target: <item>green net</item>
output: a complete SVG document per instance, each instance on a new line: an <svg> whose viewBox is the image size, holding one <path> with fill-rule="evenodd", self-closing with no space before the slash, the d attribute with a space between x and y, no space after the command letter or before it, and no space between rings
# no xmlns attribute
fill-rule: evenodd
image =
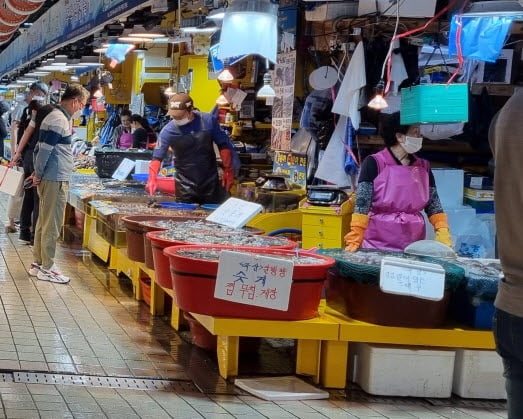
<svg viewBox="0 0 523 419"><path fill-rule="evenodd" d="M446 289L454 290L464 282L465 270L461 267L454 264L446 260L428 257L406 255L402 252L386 251L371 249L361 249L354 253L346 251L343 249L322 249L317 252L330 257L336 260L335 268L339 274L350 279L360 283L372 285L379 284L381 262L384 257L389 256L405 259L437 264L443 267L445 271L445 283Z"/></svg>

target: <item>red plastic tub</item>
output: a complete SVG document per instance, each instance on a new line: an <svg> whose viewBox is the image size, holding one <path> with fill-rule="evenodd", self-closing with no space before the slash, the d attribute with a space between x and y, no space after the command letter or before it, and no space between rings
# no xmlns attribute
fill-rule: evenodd
<svg viewBox="0 0 523 419"><path fill-rule="evenodd" d="M137 262L146 262L146 242L145 233L152 231L163 231L167 229L157 226L151 225L151 222L160 221L185 221L193 219L200 219L203 217L191 216L177 216L155 215L134 215L121 218L126 228L127 248L127 254L130 259ZM147 266L151 269L155 268L152 260L152 252L150 256L151 262L151 266Z"/></svg>
<svg viewBox="0 0 523 419"><path fill-rule="evenodd" d="M289 306L287 312L222 300L214 298L215 282L218 269L218 261L193 258L186 255L178 255L179 251L197 251L213 249L245 251L254 253L258 255L270 256L287 255L292 256L296 254L296 250L290 250L266 248L249 248L208 245L206 246L177 246L166 248L163 252L169 259L175 297L178 305L181 309L186 311L215 316L259 319L278 320L303 320L312 318L316 316L328 268L334 265L335 261L331 258L322 255L312 254L302 250L297 251L300 256L310 256L318 259L318 263L312 264L295 264L293 274L293 281L291 288Z"/></svg>
<svg viewBox="0 0 523 419"><path fill-rule="evenodd" d="M183 242L170 240L160 237L165 231L154 231L146 234L147 239L149 239L151 244L154 267L157 282L163 287L168 289L172 289L172 281L171 277L168 257L164 255L163 250L168 247L180 245L193 245L198 243ZM267 237L268 240L274 240L275 245L270 248L288 249L292 249L296 247L297 243L292 241L280 238L275 238ZM224 241L226 241L228 236L224 234ZM227 248L231 246L223 246Z"/></svg>

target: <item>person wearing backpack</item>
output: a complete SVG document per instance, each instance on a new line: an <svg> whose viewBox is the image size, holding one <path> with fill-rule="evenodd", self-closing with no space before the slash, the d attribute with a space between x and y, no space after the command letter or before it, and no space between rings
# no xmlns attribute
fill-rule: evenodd
<svg viewBox="0 0 523 419"><path fill-rule="evenodd" d="M21 160L25 178L24 188L25 188L20 215L20 219L19 242L25 244L32 244L34 240L34 232L38 217L38 211L39 201L37 191L32 185L32 177L34 170L33 155L36 144L38 141L40 122L54 109L54 105L42 105L40 101L33 100L28 104L27 111L27 117L20 122L20 126L23 127L23 134L18 145L17 151L13 157L13 161L17 162Z"/></svg>

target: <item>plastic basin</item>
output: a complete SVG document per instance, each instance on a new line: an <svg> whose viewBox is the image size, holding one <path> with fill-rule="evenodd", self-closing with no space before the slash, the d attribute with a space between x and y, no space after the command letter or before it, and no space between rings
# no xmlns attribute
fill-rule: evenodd
<svg viewBox="0 0 523 419"><path fill-rule="evenodd" d="M244 251L266 256L288 255L292 256L296 254L296 250L291 250L267 248L252 248L209 245L204 246L175 246L166 248L163 252L169 259L175 297L177 304L182 310L214 316L257 319L278 320L303 320L316 317L319 304L327 271L335 262L332 258L299 250L298 254L304 256L312 256L318 259L318 263L312 264L295 264L293 274L288 311L283 311L222 300L214 298L215 282L218 269L218 261L200 259L178 254L179 251L194 250L198 251L211 249Z"/></svg>
<svg viewBox="0 0 523 419"><path fill-rule="evenodd" d="M150 246L146 246L146 240L145 233L152 231L162 231L166 228L148 225L152 221L185 221L193 219L201 219L201 217L193 217L189 216L185 217L175 216L170 217L162 215L134 215L121 218L126 228L127 250L127 254L130 259L137 262L146 262L147 247L149 247L150 259L150 269L154 268Z"/></svg>
<svg viewBox="0 0 523 419"><path fill-rule="evenodd" d="M182 242L178 241L168 240L159 236L164 233L162 231L153 231L146 234L146 238L150 241L151 245L154 268L156 275L156 280L163 288L172 289L172 282L168 257L164 255L163 250L168 247L180 245L193 245L199 243ZM287 239L284 245L280 245L274 246L274 248L287 249L292 249L296 247L296 243ZM228 235L224 235L224 239L225 241ZM232 246L223 246L227 248Z"/></svg>

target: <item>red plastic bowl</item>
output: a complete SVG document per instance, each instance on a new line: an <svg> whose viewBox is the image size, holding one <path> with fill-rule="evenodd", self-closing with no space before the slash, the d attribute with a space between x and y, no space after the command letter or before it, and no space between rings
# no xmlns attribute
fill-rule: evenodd
<svg viewBox="0 0 523 419"><path fill-rule="evenodd" d="M172 281L171 277L168 257L164 255L163 250L168 247L180 245L194 245L198 243L182 242L169 240L159 237L165 231L153 231L146 234L146 238L151 242L152 253L156 277L156 281L163 287L168 289L172 289ZM288 249L292 249L296 247L298 243L288 240L286 240L284 245L277 245L270 248ZM231 246L223 246L227 248ZM265 248L260 248L261 250Z"/></svg>
<svg viewBox="0 0 523 419"><path fill-rule="evenodd" d="M299 255L311 255L319 259L317 264L294 265L293 278L287 312L221 300L214 298L215 282L218 269L218 261L198 259L180 255L176 252L183 250L193 250L222 249L252 252L259 255L294 255L297 251L284 249L231 247L225 246L208 245L206 246L175 246L166 248L163 252L169 258L175 298L178 306L183 310L208 315L226 317L278 320L303 320L312 318L316 316L328 268L332 267L335 262L332 258L299 250Z"/></svg>
<svg viewBox="0 0 523 419"><path fill-rule="evenodd" d="M145 233L152 231L163 231L168 229L156 226L150 226L147 222L156 221L180 221L195 220L202 219L202 217L188 215L187 217L183 216L149 215L134 215L123 217L122 220L126 228L127 248L127 254L130 260L141 262L146 262L146 247ZM150 269L154 268L151 255L151 264Z"/></svg>
<svg viewBox="0 0 523 419"><path fill-rule="evenodd" d="M173 177L162 177L158 176L157 179L158 190L164 193L169 194L175 194L175 182Z"/></svg>

